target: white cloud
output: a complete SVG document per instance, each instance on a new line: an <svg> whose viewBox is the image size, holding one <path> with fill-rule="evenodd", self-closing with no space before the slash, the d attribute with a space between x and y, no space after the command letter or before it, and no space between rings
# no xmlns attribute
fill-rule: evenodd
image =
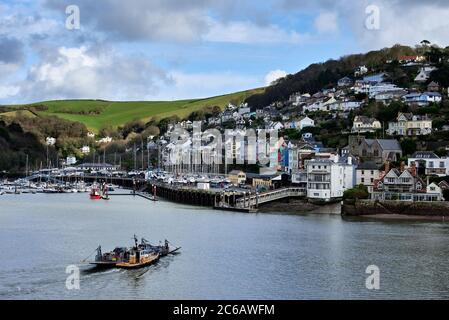
<svg viewBox="0 0 449 320"><path fill-rule="evenodd" d="M96 51L86 47L73 48L59 47L55 54L47 56L39 63L30 68L27 79L16 84L21 88L19 99L26 101L35 101L53 99L82 98L98 98L110 100L138 100L157 92L160 86L170 82L169 78L164 71L150 63L145 57L139 56L130 57L121 55L113 50L102 50Z"/></svg>
<svg viewBox="0 0 449 320"><path fill-rule="evenodd" d="M203 40L214 42L224 42L246 44L266 44L289 43L296 44L305 40L309 36L300 34L295 31L287 31L276 25L264 25L260 26L250 22L232 22L224 23L209 19L209 31L203 36Z"/></svg>
<svg viewBox="0 0 449 320"><path fill-rule="evenodd" d="M314 25L314 26L318 33L334 33L338 32L339 27L338 24L337 14L334 12L322 12L315 18Z"/></svg>
<svg viewBox="0 0 449 320"><path fill-rule="evenodd" d="M5 99L14 96L18 94L20 90L20 88L16 86L4 86L0 85L0 99Z"/></svg>
<svg viewBox="0 0 449 320"><path fill-rule="evenodd" d="M265 77L264 79L265 81L265 85L269 86L271 84L275 81L286 76L287 76L287 72L282 70L277 69L279 70L274 70L269 72Z"/></svg>

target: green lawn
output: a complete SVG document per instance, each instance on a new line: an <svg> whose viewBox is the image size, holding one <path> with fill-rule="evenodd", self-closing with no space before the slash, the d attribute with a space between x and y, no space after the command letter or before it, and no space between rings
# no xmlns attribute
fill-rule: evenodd
<svg viewBox="0 0 449 320"><path fill-rule="evenodd" d="M101 128L110 126L115 127L122 125L130 121L137 120L142 120L146 121L155 118L159 119L174 115L184 118L194 111L199 110L207 106L218 106L223 108L230 102L239 103L252 94L262 91L264 89L255 89L211 98L173 101L146 101L124 102L115 102L96 100L76 100L46 101L33 104L31 105L45 105L49 109L45 111L38 111L37 114L42 115L52 115L69 120L84 123L91 131L98 132Z"/></svg>

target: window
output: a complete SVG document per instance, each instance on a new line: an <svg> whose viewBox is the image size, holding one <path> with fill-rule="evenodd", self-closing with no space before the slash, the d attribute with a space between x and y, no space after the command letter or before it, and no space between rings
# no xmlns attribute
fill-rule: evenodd
<svg viewBox="0 0 449 320"><path fill-rule="evenodd" d="M429 168L433 168L434 166L434 162L433 161L429 161L428 165L429 163Z"/></svg>
<svg viewBox="0 0 449 320"><path fill-rule="evenodd" d="M439 167L442 168L446 167L444 166L444 162L440 162L440 163Z"/></svg>
<svg viewBox="0 0 449 320"><path fill-rule="evenodd" d="M370 179L372 184L374 182L374 178L373 178Z"/></svg>
<svg viewBox="0 0 449 320"><path fill-rule="evenodd" d="M365 181L365 179L363 178L361 178L361 182L364 183Z"/></svg>
<svg viewBox="0 0 449 320"><path fill-rule="evenodd" d="M374 170L371 170L371 175L374 175Z"/></svg>

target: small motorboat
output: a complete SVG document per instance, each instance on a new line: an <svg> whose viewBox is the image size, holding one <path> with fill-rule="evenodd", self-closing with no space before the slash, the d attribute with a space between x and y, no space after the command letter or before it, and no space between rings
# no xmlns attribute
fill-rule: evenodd
<svg viewBox="0 0 449 320"><path fill-rule="evenodd" d="M90 193L90 199L94 200L98 200L102 198L102 195L98 187L94 186L93 186Z"/></svg>

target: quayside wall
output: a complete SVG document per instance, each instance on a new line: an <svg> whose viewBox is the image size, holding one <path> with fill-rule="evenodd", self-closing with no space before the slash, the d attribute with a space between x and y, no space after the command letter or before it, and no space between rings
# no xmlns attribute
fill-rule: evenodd
<svg viewBox="0 0 449 320"><path fill-rule="evenodd" d="M396 214L403 215L430 216L449 216L449 202L440 201L436 202L413 202L389 200L378 201L366 200L346 200L342 206L342 215L351 216Z"/></svg>

